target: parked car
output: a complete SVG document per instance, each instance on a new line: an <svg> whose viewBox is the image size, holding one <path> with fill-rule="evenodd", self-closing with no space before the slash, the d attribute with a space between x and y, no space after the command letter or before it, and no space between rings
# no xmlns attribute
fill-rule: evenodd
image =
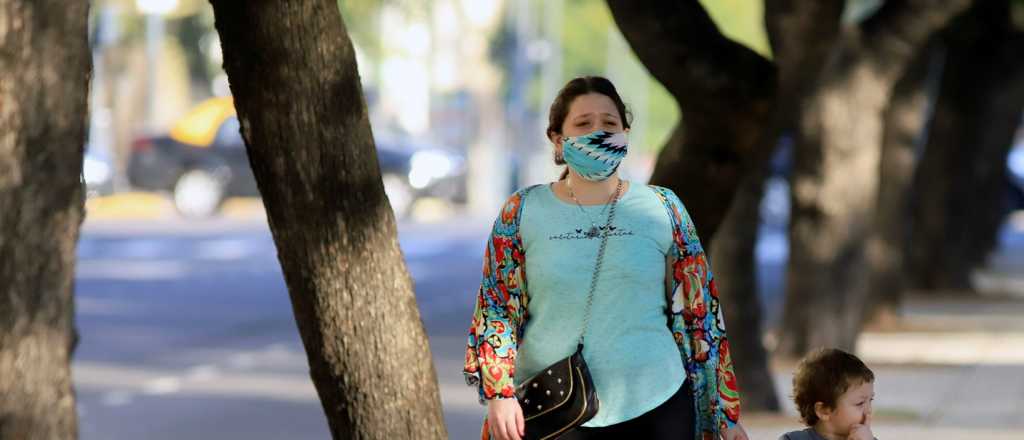
<svg viewBox="0 0 1024 440"><path fill-rule="evenodd" d="M128 168L129 182L138 189L170 192L176 209L185 217L204 217L214 215L228 196L259 196L258 190L248 160L232 98L219 96L202 102L175 124L167 135L140 138L134 142ZM386 192L397 215L405 216L415 201L423 197L440 197L456 202L465 201L465 161L462 155L448 149L409 141L385 141L377 141L378 160Z"/></svg>

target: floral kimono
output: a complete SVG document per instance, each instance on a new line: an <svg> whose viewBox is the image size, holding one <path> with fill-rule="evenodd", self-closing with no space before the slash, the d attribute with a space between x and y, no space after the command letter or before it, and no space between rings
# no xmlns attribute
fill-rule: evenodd
<svg viewBox="0 0 1024 440"><path fill-rule="evenodd" d="M718 294L708 260L700 243L694 226L682 203L673 192L665 188L651 186L663 203L673 225L673 238L666 270L666 293L669 305L668 324L673 334L689 380L692 385L696 414L696 439L718 439L720 432L735 425L739 418L739 394L729 350ZM495 223L485 251L482 280L469 333L464 370L467 383L478 388L481 404L491 399L514 398L514 377L516 353L528 315L529 300L523 243L519 230L522 203L526 195L534 186L515 193L508 199ZM486 419L482 431L483 440L490 438Z"/></svg>

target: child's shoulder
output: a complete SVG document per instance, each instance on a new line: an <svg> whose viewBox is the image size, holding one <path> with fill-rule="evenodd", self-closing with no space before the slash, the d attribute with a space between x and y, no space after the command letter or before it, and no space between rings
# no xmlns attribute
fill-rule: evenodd
<svg viewBox="0 0 1024 440"><path fill-rule="evenodd" d="M778 440L820 440L821 438L812 428L807 428L802 430L788 432L780 436Z"/></svg>

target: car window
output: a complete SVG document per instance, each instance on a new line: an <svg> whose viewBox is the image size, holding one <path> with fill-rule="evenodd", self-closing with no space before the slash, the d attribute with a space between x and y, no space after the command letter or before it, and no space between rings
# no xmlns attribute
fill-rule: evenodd
<svg viewBox="0 0 1024 440"><path fill-rule="evenodd" d="M217 147L230 148L244 148L244 144L240 132L240 126L238 118L235 115L226 119L221 125L215 139L215 144Z"/></svg>

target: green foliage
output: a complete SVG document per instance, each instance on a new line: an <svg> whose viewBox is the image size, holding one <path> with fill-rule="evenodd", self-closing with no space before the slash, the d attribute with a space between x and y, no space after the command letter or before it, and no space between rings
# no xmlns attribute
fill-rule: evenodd
<svg viewBox="0 0 1024 440"><path fill-rule="evenodd" d="M770 57L770 47L764 25L763 0L701 0L702 5L715 22L722 33L733 40L748 47L766 57Z"/></svg>
<svg viewBox="0 0 1024 440"><path fill-rule="evenodd" d="M659 150L670 135L680 116L675 99L647 72L628 45L615 43L624 41L605 2L600 0L565 0L565 15L561 29L563 83L576 76L589 75L605 75L613 80L634 116L634 134L630 137L641 142L632 144L636 149L653 152ZM723 34L765 56L770 56L770 50L763 24L763 0L701 0L704 6ZM539 79L535 79L531 88L530 105L543 115L550 103L540 102L543 96L554 92L539 89ZM531 5L535 11L543 11L543 2L535 0Z"/></svg>
<svg viewBox="0 0 1024 440"><path fill-rule="evenodd" d="M380 39L378 35L379 12L384 0L338 0L338 6L341 12L349 37L358 48L364 51L371 59L377 59L380 55Z"/></svg>

